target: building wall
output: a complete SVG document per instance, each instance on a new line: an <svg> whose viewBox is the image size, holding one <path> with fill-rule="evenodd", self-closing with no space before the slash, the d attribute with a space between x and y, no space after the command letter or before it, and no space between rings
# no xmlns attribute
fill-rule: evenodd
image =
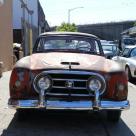
<svg viewBox="0 0 136 136"><path fill-rule="evenodd" d="M86 25L82 25L78 26L78 31L81 32L89 33L93 34L97 36L101 39L110 40L119 40L121 36L121 33L125 30L133 26L135 21L126 21L122 22L114 22L108 23L98 24Z"/></svg>
<svg viewBox="0 0 136 136"><path fill-rule="evenodd" d="M23 16L23 9L21 7L21 1L19 0L13 0L13 29L22 29L22 24L21 19ZM33 10L34 11L33 18L33 23L32 25L36 27L38 27L38 0L23 0L27 5L27 6L29 10ZM27 11L25 9L25 21L27 22L31 22L31 19Z"/></svg>
<svg viewBox="0 0 136 136"><path fill-rule="evenodd" d="M13 35L14 42L20 43L23 49L24 55L24 56L29 55L32 53L32 49L35 42L39 34L39 33L44 32L47 30L49 31L49 26L46 27L47 21L45 21L45 15L41 6L39 0L13 0ZM33 13L31 16L31 11L33 11Z"/></svg>
<svg viewBox="0 0 136 136"><path fill-rule="evenodd" d="M24 56L29 55L32 50L34 44L36 40L38 35L39 35L39 30L38 13L38 8L39 0L13 0L13 24L14 42L21 43L23 49L24 55ZM24 3L27 5L24 7L22 7L22 3ZM32 16L30 15L30 11L34 11L33 12ZM19 32L19 36L18 34Z"/></svg>
<svg viewBox="0 0 136 136"><path fill-rule="evenodd" d="M12 61L13 55L13 50L12 46L13 42L12 25L12 0L5 0L5 3L2 5L0 5L0 61L3 61L4 65L4 71L10 70L12 68L13 60Z"/></svg>

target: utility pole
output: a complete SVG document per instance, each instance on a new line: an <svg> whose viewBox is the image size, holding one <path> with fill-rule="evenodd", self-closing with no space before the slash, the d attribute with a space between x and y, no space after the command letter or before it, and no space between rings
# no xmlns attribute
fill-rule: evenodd
<svg viewBox="0 0 136 136"><path fill-rule="evenodd" d="M33 19L33 13L35 13L31 10L29 10L29 13L31 17L30 30L30 40L29 44L30 54L32 54L32 50L33 40L33 35L32 30L33 28L32 27L33 23L32 25Z"/></svg>
<svg viewBox="0 0 136 136"><path fill-rule="evenodd" d="M26 10L28 13L28 24L29 22L29 14L31 17L31 19L29 31L29 54L33 54L32 53L33 37L32 28L33 23L32 25L33 19L33 15L34 11L29 9L27 6L27 4L22 0L20 0L21 4L21 8L23 9L23 20L22 18L23 22L23 30L24 28L23 35L23 42L24 46L23 44L24 53L25 57L27 55L28 47L26 47L26 40L28 36L25 34L27 34L26 29L25 12Z"/></svg>
<svg viewBox="0 0 136 136"><path fill-rule="evenodd" d="M22 21L22 30L23 28L22 33L22 44L24 45L22 45L24 53L24 56L26 56L26 36L25 38L26 34L26 29L25 16L25 9L26 5L23 0L19 0L21 1L21 6L23 14Z"/></svg>

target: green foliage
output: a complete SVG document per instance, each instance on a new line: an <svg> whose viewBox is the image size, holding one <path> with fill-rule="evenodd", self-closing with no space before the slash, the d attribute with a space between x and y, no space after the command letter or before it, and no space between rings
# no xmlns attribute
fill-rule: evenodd
<svg viewBox="0 0 136 136"><path fill-rule="evenodd" d="M134 26L136 26L136 22L135 21Z"/></svg>
<svg viewBox="0 0 136 136"><path fill-rule="evenodd" d="M70 32L77 32L77 28L75 24L74 23L72 24L66 23L62 23L60 27L59 25L56 29L56 31L60 31L65 32L65 31Z"/></svg>

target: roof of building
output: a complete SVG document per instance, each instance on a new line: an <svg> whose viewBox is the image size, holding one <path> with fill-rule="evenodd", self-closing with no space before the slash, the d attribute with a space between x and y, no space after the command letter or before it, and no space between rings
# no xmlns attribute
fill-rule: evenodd
<svg viewBox="0 0 136 136"><path fill-rule="evenodd" d="M121 33L123 35L127 34L128 35L136 35L136 26L134 27L132 27L126 30Z"/></svg>
<svg viewBox="0 0 136 136"><path fill-rule="evenodd" d="M90 34L86 33L74 32L48 32L40 34L40 36L54 35L69 35L82 36L86 36L95 38L99 38L97 36Z"/></svg>

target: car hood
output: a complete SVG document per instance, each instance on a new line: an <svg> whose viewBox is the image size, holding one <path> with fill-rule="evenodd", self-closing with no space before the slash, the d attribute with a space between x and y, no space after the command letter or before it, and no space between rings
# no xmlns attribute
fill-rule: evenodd
<svg viewBox="0 0 136 136"><path fill-rule="evenodd" d="M31 69L30 70L48 69L64 69L81 70L86 70L108 72L117 71L121 70L119 65L115 62L111 60L109 60L104 57L96 55L83 54L79 53L71 53L54 52L50 53L40 53L34 54L30 56L25 57L20 60L16 63L15 67ZM71 62L71 66L70 64Z"/></svg>

